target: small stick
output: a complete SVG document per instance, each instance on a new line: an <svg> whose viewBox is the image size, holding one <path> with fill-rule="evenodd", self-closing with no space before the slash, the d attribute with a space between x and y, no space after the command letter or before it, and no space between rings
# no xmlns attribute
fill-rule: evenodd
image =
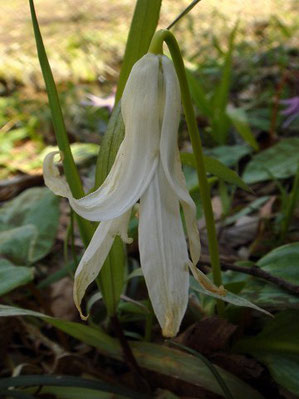
<svg viewBox="0 0 299 399"><path fill-rule="evenodd" d="M135 375L137 387L141 390L148 392L151 392L151 388L147 380L146 380L142 371L138 364L134 355L124 334L123 329L116 314L111 317L111 323L113 327L114 331L118 338L120 342L123 351L124 359Z"/></svg>
<svg viewBox="0 0 299 399"><path fill-rule="evenodd" d="M299 285L293 284L285 280L275 276L255 265L249 267L245 267L234 265L226 261L221 260L221 268L224 270L230 270L254 276L270 282L294 295L299 295ZM210 265L210 260L209 256L203 255L201 263L206 263Z"/></svg>

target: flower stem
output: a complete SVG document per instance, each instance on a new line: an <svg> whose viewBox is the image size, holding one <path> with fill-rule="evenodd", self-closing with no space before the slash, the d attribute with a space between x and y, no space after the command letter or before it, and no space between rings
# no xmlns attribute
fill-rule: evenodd
<svg viewBox="0 0 299 399"><path fill-rule="evenodd" d="M209 249L210 254L213 278L214 283L218 286L222 285L222 280L218 246L215 224L210 195L210 190L206 174L201 140L195 116L190 93L186 76L184 64L178 44L173 34L168 30L160 30L155 33L148 51L155 54L163 54L163 42L165 41L170 51L178 78L180 86L183 107L196 163L197 172L200 192L204 213L206 223ZM217 302L218 313L223 315L224 305L222 301Z"/></svg>

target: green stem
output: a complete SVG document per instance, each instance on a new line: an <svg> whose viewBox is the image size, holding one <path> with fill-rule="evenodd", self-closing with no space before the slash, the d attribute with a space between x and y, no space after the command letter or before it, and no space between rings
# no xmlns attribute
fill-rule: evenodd
<svg viewBox="0 0 299 399"><path fill-rule="evenodd" d="M218 246L214 217L211 202L209 185L207 180L203 154L202 145L189 90L184 64L178 44L173 34L167 30L159 30L154 36L150 45L149 52L156 54L161 54L164 40L166 42L171 54L179 81L183 107L196 163L197 172L200 192L204 213L206 223L209 249L210 254L213 278L214 283L218 286L222 285L222 280ZM222 301L218 301L218 309L219 313L223 314L224 305Z"/></svg>

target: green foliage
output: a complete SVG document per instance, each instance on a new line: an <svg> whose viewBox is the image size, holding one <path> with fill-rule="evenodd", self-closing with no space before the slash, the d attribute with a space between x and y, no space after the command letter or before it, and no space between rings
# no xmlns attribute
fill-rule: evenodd
<svg viewBox="0 0 299 399"><path fill-rule="evenodd" d="M227 116L229 117L236 130L247 144L251 146L254 150L258 150L259 146L249 126L249 122L248 117L244 109L240 108L236 108L232 106L228 105L226 109Z"/></svg>
<svg viewBox="0 0 299 399"><path fill-rule="evenodd" d="M244 352L252 355L267 366L273 378L282 386L295 395L299 393L299 383L298 379L299 367L299 329L298 312L289 310L278 314L273 319L267 323L259 334L254 337L245 338L237 342L234 348L237 351Z"/></svg>
<svg viewBox="0 0 299 399"><path fill-rule="evenodd" d="M141 342L131 342L131 346L136 359L141 367L172 377L178 378L178 369L180 372L179 379L207 389L207 390L222 395L222 389L215 382L215 378L211 373L208 367L195 357L167 347L156 344ZM103 354L117 359L121 359L122 355L120 347L117 341L104 333L98 328L97 329L77 323L64 321L47 316L40 313L8 306L0 305L0 317L25 316L31 316L44 319L52 325L74 337L98 349ZM243 399L262 399L261 395L241 380L219 367L215 366L231 392L233 396L238 398L241 394Z"/></svg>
<svg viewBox="0 0 299 399"><path fill-rule="evenodd" d="M103 399L116 398L149 399L149 397L140 393L138 394L124 387L110 383L105 382L98 379L94 380L77 377L67 376L57 376L53 375L49 376L37 375L26 375L0 379L0 393L3 389L13 387L22 387L43 386L42 394L52 393L57 394L60 399L69 398L73 399L83 397L79 396L79 392L84 398ZM22 395L26 395L26 390L25 393L22 389L15 391ZM114 393L111 395L104 394L104 392ZM49 389L49 387L54 387L57 389Z"/></svg>
<svg viewBox="0 0 299 399"><path fill-rule="evenodd" d="M237 223L241 217L257 211L279 190L280 196L275 203L276 222L267 221L271 233L262 237L272 248L279 243L287 242L289 226L296 215L295 208L298 201L298 163L299 145L297 137L289 137L296 133L296 123L287 129L282 127L283 117L277 104L276 124L273 131L279 140L277 144L252 156L252 160L246 165L247 157L254 151L259 151L259 145L271 130L275 113L275 101L292 96L294 26L282 15L272 17L263 29L251 24L250 29L261 29L247 38L248 29L243 21L231 31L226 49L226 36L222 29L200 26L200 48L195 46L198 35L197 19L188 18L189 32L184 32L184 20L177 30L189 67L188 80L194 103L198 111L198 121L204 143L214 148L205 149L205 167L214 177L210 178L210 183L219 182L221 197L234 196L234 186L247 190L249 184L273 181L276 187L254 200L251 195L237 192L233 208L222 221L222 227ZM55 128L60 140L60 147L68 146L66 131L73 141L94 141L101 145L96 171L95 189L105 180L123 137L124 129L119 106L115 107L108 124L108 110L91 107L83 107L81 103L87 92L98 92L97 73L110 65L100 79L106 80L108 73L111 84L115 84L114 70L119 68L121 35L106 31L92 34L84 29L80 35L71 33L63 42L64 60L53 56L56 50L47 45L55 74L65 77L66 65L75 82L79 77L93 86L64 81L58 98L31 2L36 39L50 99ZM130 342L138 362L143 368L205 388L219 395L223 394L208 369L192 356L163 346L143 342L151 339L153 316L148 298L144 297L143 280L137 267L126 280L125 256L122 243L118 238L98 282L110 315L117 311L127 336L140 342ZM298 394L298 297L264 280L235 272L225 272L223 282L231 292L224 298L227 302L239 306L235 312L244 317L242 305L257 310L259 305L274 313L278 310L284 310L272 320L260 317L250 328L263 328L259 334L248 337L245 327L243 338L236 342L234 350L254 356L267 367L276 382L294 394ZM12 201L5 203L0 211L0 252L4 259L0 259L0 296L33 280L34 266L50 252L55 238L58 218L58 200L45 189L28 190ZM44 146L52 139L51 117L41 92L31 88L29 96L26 89L15 86L13 93L0 81L0 149L1 179L19 172L40 171L43 155L52 148ZM119 360L123 359L120 344L99 326L105 317L93 317L90 323L93 327L49 317L38 313L14 308L1 307L0 315L39 317L78 340L98 349L101 354ZM145 53L157 23L161 1L137 0L117 93L118 101L133 63ZM275 249L260 259L256 265L272 275L299 286L299 244L295 242ZM99 385L96 389L82 388L77 377L78 387L43 385L41 395L55 395L62 398L107 398L112 396L109 392L103 393ZM70 146L76 166L90 166L98 152L98 144L75 143ZM259 394L241 381L217 367L234 398L262 398ZM194 154L181 153L188 185L196 201L199 217L202 210L194 168ZM191 291L195 298L200 300L200 311L196 310L196 320L209 313L209 306L214 309L217 296L202 299L207 293L192 279ZM70 262L54 273L37 282L36 289L42 289L75 271L76 262ZM6 390L14 385L10 379L4 388L0 379L1 394L16 397L32 398L36 388ZM30 75L30 85L39 86L28 62L24 76ZM220 12L212 17L215 24L226 23ZM134 214L130 229L136 234L137 218ZM105 50L108 42L112 56L107 64ZM283 70L287 70L287 83L278 90L284 77ZM85 239L87 245L92 230L87 226ZM20 75L6 68L13 78L20 79ZM231 306L227 306L226 317L231 318ZM91 313L96 313L101 304L97 303ZM253 265L250 261L239 265L244 267ZM25 43L19 53L28 51ZM241 179L238 174L239 170L244 172ZM192 40L188 39L190 31L193 36ZM119 299L122 293L129 296ZM122 397L120 392L112 397ZM112 90L109 84L104 90ZM294 181L282 181L294 177Z"/></svg>
<svg viewBox="0 0 299 399"><path fill-rule="evenodd" d="M21 286L30 282L33 280L33 271L31 268L24 266L16 266L12 263L5 259L0 259L0 296L1 296L20 286Z"/></svg>
<svg viewBox="0 0 299 399"><path fill-rule="evenodd" d="M238 27L238 22L231 32L229 37L228 46L228 50L225 56L221 72L221 78L219 84L216 88L214 93L213 93L211 102L213 111L213 118L211 127L212 129L212 134L215 135L216 141L220 144L225 144L227 140L228 123L228 119L226 113L226 109L228 101L229 95L229 91L231 79L232 71L232 61L235 39Z"/></svg>
<svg viewBox="0 0 299 399"><path fill-rule="evenodd" d="M216 293L211 292L207 290L201 285L191 276L190 279L191 279L190 286L192 291L202 295L205 295L213 298L220 299L223 301L236 306L242 307L246 307L254 309L264 313L270 316L271 314L263 309L260 308L253 303L244 298L244 297L236 295L236 294L229 292L224 296L222 296Z"/></svg>
<svg viewBox="0 0 299 399"><path fill-rule="evenodd" d="M233 184L245 190L250 191L250 189L243 181L236 172L230 169L221 162L213 158L208 156L204 156L204 160L206 171L211 174L231 184ZM181 160L183 165L192 166L190 167L196 168L195 159L193 153L181 153Z"/></svg>
<svg viewBox="0 0 299 399"><path fill-rule="evenodd" d="M66 130L61 107L55 83L44 45L35 11L33 0L29 0L31 16L37 49L39 59L46 87L53 124L58 146L63 155L63 162L65 175L73 195L78 198L82 197L84 194L80 179L70 148L68 136ZM83 241L85 245L88 245L94 231L93 224L77 215L77 220Z"/></svg>
<svg viewBox="0 0 299 399"><path fill-rule="evenodd" d="M234 44L238 27L237 23L230 34L228 48L227 52L224 57L223 65L220 69L220 82L213 88L212 92L208 94L205 90L202 80L198 77L197 78L189 71L187 75L192 97L200 113L208 119L210 125L212 138L215 142L221 145L226 144L228 137L228 131L231 124L235 127L236 130L246 143L256 150L258 149L258 144L249 126L248 117L244 108L236 108L229 104L229 95L233 71L232 67Z"/></svg>
<svg viewBox="0 0 299 399"><path fill-rule="evenodd" d="M6 203L0 210L0 231L0 251L2 255L7 257L14 262L22 265L31 264L45 257L50 251L53 245L58 227L59 213L59 199L51 192L46 188L33 188L25 191L14 199Z"/></svg>
<svg viewBox="0 0 299 399"><path fill-rule="evenodd" d="M278 179L283 179L296 175L297 167L299 160L299 138L294 137L284 139L271 147L253 156L252 160L247 164L242 177L247 184L255 183L267 180L272 180L272 176Z"/></svg>
<svg viewBox="0 0 299 399"><path fill-rule="evenodd" d="M273 284L257 279L249 278L247 284L240 294L256 304L271 309L285 309L292 308L299 309L299 300L298 296L293 295ZM279 247L273 250L258 261L257 265L274 276L282 279L288 281L293 284L299 284L299 243L294 243Z"/></svg>
<svg viewBox="0 0 299 399"><path fill-rule="evenodd" d="M218 146L210 149L206 149L205 152L206 155L209 156L216 158L217 160L221 162L228 167L233 167L237 166L239 161L244 157L252 152L252 150L249 146L245 145L241 145L235 144L237 145L232 145Z"/></svg>

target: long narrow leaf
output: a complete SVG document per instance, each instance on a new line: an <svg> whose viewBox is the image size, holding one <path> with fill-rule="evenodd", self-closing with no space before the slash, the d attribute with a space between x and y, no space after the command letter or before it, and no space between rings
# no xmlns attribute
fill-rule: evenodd
<svg viewBox="0 0 299 399"><path fill-rule="evenodd" d="M226 112L236 130L244 140L247 143L255 150L257 151L259 149L259 145L250 128L247 116L245 110L241 108L236 108L231 106L227 106Z"/></svg>
<svg viewBox="0 0 299 399"><path fill-rule="evenodd" d="M74 377L65 375L61 375L57 376L53 375L24 375L26 376L21 376L4 378L0 379L0 389L8 388L12 386L15 387L46 386L78 387L83 388L98 390L104 392L109 392L122 395L129 398L136 399L145 399L150 397L143 394L130 391L125 387L124 387L98 380L93 380L77 377L79 376Z"/></svg>
<svg viewBox="0 0 299 399"><path fill-rule="evenodd" d="M226 109L228 101L230 85L231 81L232 65L232 58L234 47L235 39L238 27L238 23L237 22L230 34L229 41L228 50L226 54L223 66L221 72L221 79L219 84L214 94L212 102L213 106L214 116L212 126L212 131L215 136L216 140L221 144L225 144L229 125L229 120L226 114Z"/></svg>
<svg viewBox="0 0 299 399"><path fill-rule="evenodd" d="M199 79L196 79L190 71L186 70L186 73L190 90L192 98L199 111L206 117L212 120L213 116L213 109L207 97L205 92Z"/></svg>
<svg viewBox="0 0 299 399"><path fill-rule="evenodd" d="M221 388L223 392L226 399L234 399L231 393L224 380L220 374L215 366L204 356L200 353L186 346L181 344L174 341L169 341L171 345L177 346L178 348L182 349L187 352L188 352L193 355L200 359L210 370L211 372L214 376L217 382Z"/></svg>
<svg viewBox="0 0 299 399"><path fill-rule="evenodd" d="M161 345L143 342L130 342L135 357L140 367L187 382L215 393L222 395L222 391L219 386L215 384L215 380L209 369L197 358L188 354ZM0 317L11 316L33 316L43 319L52 325L87 344L96 348L103 354L115 359L122 360L122 352L119 344L116 339L110 337L102 331L85 325L53 318L40 313L8 306L0 305ZM250 399L263 399L261 395L244 382L228 372L216 366L215 366L223 379L224 379L232 394L235 398Z"/></svg>
<svg viewBox="0 0 299 399"><path fill-rule="evenodd" d="M115 314L119 300L123 290L124 284L125 266L126 260L124 246L120 238L116 237L109 254L103 266L98 279L97 282L100 288L109 316ZM124 137L124 125L121 114L120 107L120 102L115 107L110 118L107 129L99 153L96 166L95 185L95 189L103 183L109 172L113 164L119 147Z"/></svg>
<svg viewBox="0 0 299 399"><path fill-rule="evenodd" d="M73 195L78 198L82 197L84 193L78 172L71 151L59 99L55 83L48 59L41 34L36 14L33 0L29 0L32 21L38 55L47 91L54 129L58 145L61 152L63 152L63 164L66 177ZM92 224L77 215L77 219L81 235L85 245L89 243L94 230Z"/></svg>
<svg viewBox="0 0 299 399"><path fill-rule="evenodd" d="M208 156L204 156L204 161L207 172L223 180L228 183L233 184L247 191L252 191L248 186L241 178L236 172L229 168L217 159ZM195 159L193 153L181 153L181 160L183 164L190 166L194 168L196 167L195 163Z"/></svg>
<svg viewBox="0 0 299 399"><path fill-rule="evenodd" d="M186 8L183 12L181 12L167 28L167 29L171 29L176 23L190 12L201 0L193 0Z"/></svg>
<svg viewBox="0 0 299 399"><path fill-rule="evenodd" d="M120 100L128 77L132 67L138 59L142 57L147 52L149 45L158 23L161 4L162 0L137 0L133 18L129 33L122 67L119 79L116 97L116 103Z"/></svg>

